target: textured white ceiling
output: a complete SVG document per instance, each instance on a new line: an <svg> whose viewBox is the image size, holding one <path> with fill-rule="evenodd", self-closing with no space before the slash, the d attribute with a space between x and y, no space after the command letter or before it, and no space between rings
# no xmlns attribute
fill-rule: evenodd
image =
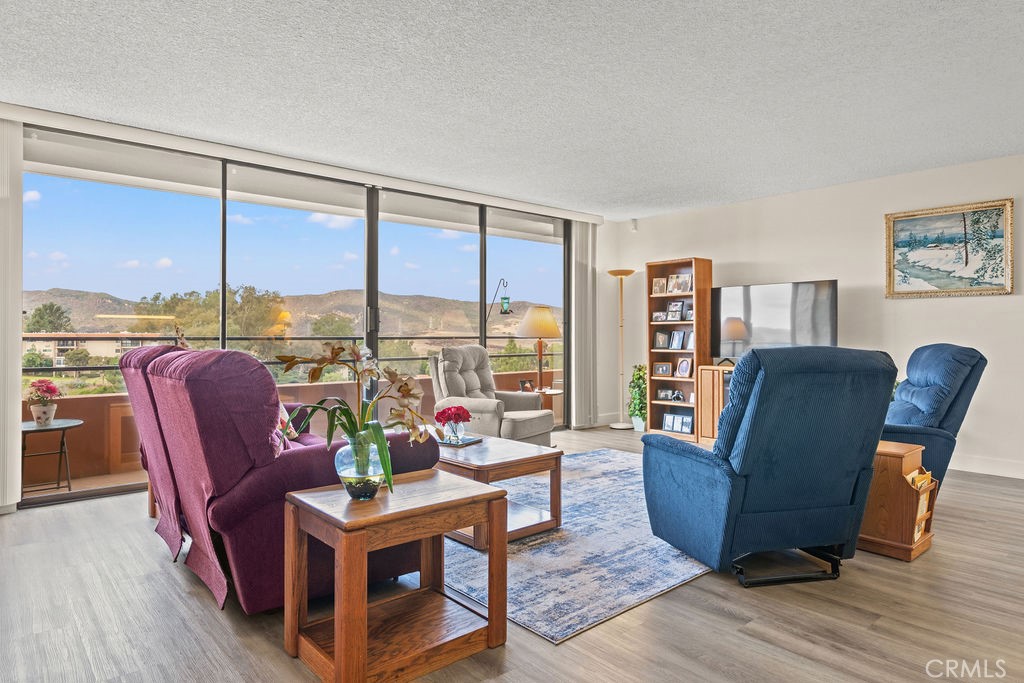
<svg viewBox="0 0 1024 683"><path fill-rule="evenodd" d="M395 2L199 2L192 0L162 3L0 0L0 101L66 113L623 219L1024 152L1021 78L1024 61L1024 4L1016 0L805 2L559 1Z"/></svg>

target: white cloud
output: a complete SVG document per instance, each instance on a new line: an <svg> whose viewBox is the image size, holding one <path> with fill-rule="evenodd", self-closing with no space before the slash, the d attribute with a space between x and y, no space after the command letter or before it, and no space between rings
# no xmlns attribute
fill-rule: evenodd
<svg viewBox="0 0 1024 683"><path fill-rule="evenodd" d="M403 266L407 269L412 270L417 270L421 268L422 267L418 264L411 262L405 262Z"/></svg>
<svg viewBox="0 0 1024 683"><path fill-rule="evenodd" d="M62 252L58 251L54 251L49 254L48 258L53 261L65 261L68 259L68 255Z"/></svg>
<svg viewBox="0 0 1024 683"><path fill-rule="evenodd" d="M439 233L435 233L434 236L439 239L459 239L462 234L454 230L448 229L442 229Z"/></svg>
<svg viewBox="0 0 1024 683"><path fill-rule="evenodd" d="M466 252L475 252L479 251L479 244L464 244L459 247L459 251Z"/></svg>
<svg viewBox="0 0 1024 683"><path fill-rule="evenodd" d="M231 214L227 216L227 221L231 223L241 224L246 225L253 224L253 219L248 217L240 213L235 214Z"/></svg>
<svg viewBox="0 0 1024 683"><path fill-rule="evenodd" d="M358 220L358 218L317 212L311 214L307 219L308 222L322 224L331 229L339 229L343 230L352 227Z"/></svg>
<svg viewBox="0 0 1024 683"><path fill-rule="evenodd" d="M165 269L171 267L173 264L173 260L167 257L163 257L154 262L154 267L158 269Z"/></svg>
<svg viewBox="0 0 1024 683"><path fill-rule="evenodd" d="M36 190L28 190L23 193L23 203L28 203L37 202L41 200L41 193Z"/></svg>
<svg viewBox="0 0 1024 683"><path fill-rule="evenodd" d="M389 251L390 256L395 256L399 255L401 249L397 246L393 246Z"/></svg>
<svg viewBox="0 0 1024 683"><path fill-rule="evenodd" d="M117 268L128 269L138 269L141 265L141 261L138 259L132 259L124 261L118 264Z"/></svg>
<svg viewBox="0 0 1024 683"><path fill-rule="evenodd" d="M359 260L360 256L356 253L352 252L345 252L343 255L343 261L354 261Z"/></svg>
<svg viewBox="0 0 1024 683"><path fill-rule="evenodd" d="M26 259L27 258L32 259L38 258L39 254L35 251L30 251L25 254Z"/></svg>

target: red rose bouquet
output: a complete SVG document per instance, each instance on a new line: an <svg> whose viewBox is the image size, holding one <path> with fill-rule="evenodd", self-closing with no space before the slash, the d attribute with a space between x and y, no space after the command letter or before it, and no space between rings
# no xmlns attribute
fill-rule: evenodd
<svg viewBox="0 0 1024 683"><path fill-rule="evenodd" d="M435 413L434 419L440 425L445 426L450 423L455 424L460 424L470 421L471 415L469 411L463 406L451 406Z"/></svg>

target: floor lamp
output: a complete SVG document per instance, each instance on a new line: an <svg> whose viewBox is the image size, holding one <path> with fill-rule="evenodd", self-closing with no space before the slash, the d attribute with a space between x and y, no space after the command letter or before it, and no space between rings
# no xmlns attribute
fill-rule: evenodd
<svg viewBox="0 0 1024 683"><path fill-rule="evenodd" d="M624 306L623 293L624 279L635 273L633 269L614 269L607 272L618 280L619 293L618 304L619 342L618 364L619 374L619 411L618 415L619 421L610 425L611 428L620 430L633 429L632 423L625 421L623 410L625 393L624 372Z"/></svg>
<svg viewBox="0 0 1024 683"><path fill-rule="evenodd" d="M544 338L560 338L561 334L550 306L542 305L535 305L528 308L517 330L517 337L526 338L537 338L537 383L534 389L538 391L542 388L543 352Z"/></svg>

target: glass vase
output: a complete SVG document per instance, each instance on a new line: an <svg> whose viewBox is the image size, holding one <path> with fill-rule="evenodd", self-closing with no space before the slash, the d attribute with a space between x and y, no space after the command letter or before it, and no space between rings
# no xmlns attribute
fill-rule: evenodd
<svg viewBox="0 0 1024 683"><path fill-rule="evenodd" d="M465 432L465 427L464 423L448 422L444 427L444 442L452 444L460 444Z"/></svg>
<svg viewBox="0 0 1024 683"><path fill-rule="evenodd" d="M358 500L369 500L374 498L385 478L376 444L369 431L361 431L336 453L335 466L339 478L352 498Z"/></svg>

